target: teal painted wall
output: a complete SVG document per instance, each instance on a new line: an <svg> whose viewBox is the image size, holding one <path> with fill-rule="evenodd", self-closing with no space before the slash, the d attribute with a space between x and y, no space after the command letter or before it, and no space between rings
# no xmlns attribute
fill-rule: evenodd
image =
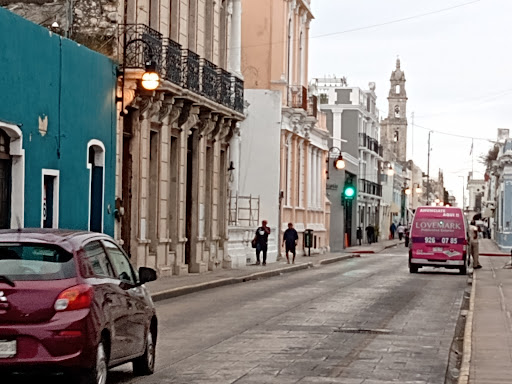
<svg viewBox="0 0 512 384"><path fill-rule="evenodd" d="M116 108L115 102L116 66L110 59L36 25L0 7L0 120L19 125L23 133L23 147L25 151L25 227L41 227L42 168L60 170L59 228L87 229L89 217L89 170L87 166L87 144L92 138L102 142L105 148L105 180L103 212L104 217L103 232L114 235L115 180ZM43 136L39 131L39 120L47 118L47 133Z"/></svg>

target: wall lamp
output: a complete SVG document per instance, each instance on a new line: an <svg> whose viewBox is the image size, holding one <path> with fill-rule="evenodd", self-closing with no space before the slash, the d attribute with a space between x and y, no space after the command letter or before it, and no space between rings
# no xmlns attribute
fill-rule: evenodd
<svg viewBox="0 0 512 384"><path fill-rule="evenodd" d="M385 161L383 164L383 172L384 172L389 176L393 176L394 174L394 170L392 165L391 162Z"/></svg>
<svg viewBox="0 0 512 384"><path fill-rule="evenodd" d="M117 76L121 78L121 96L116 98L116 102L122 102L120 115L124 117L124 99L125 77L125 73L126 53L129 46L135 43L141 43L145 45L149 54L149 59L145 63L145 71L141 78L140 84L142 88L148 91L152 91L159 87L160 81L160 76L157 69L157 63L153 58L154 56L152 46L148 42L141 38L133 39L127 42L126 39L126 31L124 35L123 58L123 70L118 70Z"/></svg>
<svg viewBox="0 0 512 384"><path fill-rule="evenodd" d="M337 147L330 147L328 151L326 162L327 167L326 168L327 179L329 179L329 164L330 154L332 150L337 150L338 152L338 157L334 159L333 163L333 167L338 170L342 170L345 169L346 165L345 161L341 153L341 149Z"/></svg>

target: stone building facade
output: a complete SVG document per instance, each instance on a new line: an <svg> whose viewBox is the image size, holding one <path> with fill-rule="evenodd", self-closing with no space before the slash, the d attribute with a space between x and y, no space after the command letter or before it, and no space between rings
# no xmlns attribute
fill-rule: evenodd
<svg viewBox="0 0 512 384"><path fill-rule="evenodd" d="M241 0L206 1L202 0L127 0L102 4L87 0L73 2L73 9L67 9L64 1L61 12L46 12L53 5L41 0L30 4L31 11L48 14L47 21L57 20L62 33L118 60L121 70L118 83L118 99L115 229L115 236L137 265L157 268L161 275L199 273L232 265L226 251L229 185L232 174L229 146L230 140L238 134L238 124L243 118L243 84L240 69ZM148 62L154 62L162 82L155 91L144 91L140 80ZM23 15L22 8L13 3L9 5Z"/></svg>

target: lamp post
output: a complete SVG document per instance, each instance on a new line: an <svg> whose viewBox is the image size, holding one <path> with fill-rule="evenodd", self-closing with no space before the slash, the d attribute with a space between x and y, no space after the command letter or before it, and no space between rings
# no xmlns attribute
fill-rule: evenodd
<svg viewBox="0 0 512 384"><path fill-rule="evenodd" d="M464 196L465 192L464 185L464 180L465 176L460 176L460 175L457 177L462 178L462 189L461 206L464 213Z"/></svg>

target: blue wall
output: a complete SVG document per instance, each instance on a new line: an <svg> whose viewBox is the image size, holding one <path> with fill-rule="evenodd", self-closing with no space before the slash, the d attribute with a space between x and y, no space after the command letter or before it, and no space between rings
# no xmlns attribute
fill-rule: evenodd
<svg viewBox="0 0 512 384"><path fill-rule="evenodd" d="M115 204L115 158L116 112L115 99L116 71L115 64L106 57L59 36L4 9L0 8L0 120L18 125L23 133L23 147L25 151L25 227L41 227L42 168L60 170L59 228L87 229L89 213L89 171L87 167L87 144L92 138L101 141L105 148L104 232L113 235L114 221L113 212ZM39 118L48 118L47 133L43 136L39 131Z"/></svg>

